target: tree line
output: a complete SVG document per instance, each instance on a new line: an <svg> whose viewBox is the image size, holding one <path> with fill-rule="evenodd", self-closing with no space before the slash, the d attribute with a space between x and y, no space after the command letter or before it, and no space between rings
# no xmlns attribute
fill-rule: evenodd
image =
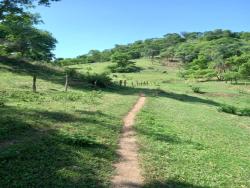
<svg viewBox="0 0 250 188"><path fill-rule="evenodd" d="M160 38L155 38L137 41L133 43L125 45L117 45L113 48L102 51L96 50L92 50L88 53L74 58L70 58L66 59L60 58L54 62L64 65L100 62L113 61L117 61L117 57L121 57L120 65L123 59L127 59L126 62L131 65L131 60L146 57L153 59L157 57L167 61L172 61L177 60L183 63L185 70L180 74L184 77L189 78L199 78L212 79L216 78L219 80L232 80L236 81L241 78L248 78L250 75L250 32L235 32L228 30L217 29L213 31L196 32L169 33Z"/></svg>
<svg viewBox="0 0 250 188"><path fill-rule="evenodd" d="M101 51L97 50L92 50L87 53L74 58L54 58L53 50L55 49L57 41L49 32L37 28L36 25L43 22L38 14L32 13L29 11L37 5L49 6L51 2L60 0L0 0L0 56L5 56L19 58L23 58L33 61L37 61L52 62L59 65L66 65L86 63L103 62L112 61L117 64L109 68L114 72L131 72L139 70L131 60L146 57L153 59L156 57L169 61L179 60L184 64L184 71L180 72L182 77L199 79L200 78L237 81L239 79L245 79L250 77L250 32L235 32L228 30L217 29L213 31L199 32L193 32L171 33L167 34L162 37L136 41L126 45L115 45L114 48Z"/></svg>

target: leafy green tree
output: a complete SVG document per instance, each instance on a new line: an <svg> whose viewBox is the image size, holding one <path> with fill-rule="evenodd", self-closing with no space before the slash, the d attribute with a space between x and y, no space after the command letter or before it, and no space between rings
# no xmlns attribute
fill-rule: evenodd
<svg viewBox="0 0 250 188"><path fill-rule="evenodd" d="M87 53L89 63L100 62L101 62L101 60L102 56L100 51L98 50L90 50L88 54Z"/></svg>
<svg viewBox="0 0 250 188"><path fill-rule="evenodd" d="M27 13L27 9L35 6L34 5L35 3L39 3L37 4L42 5L49 6L52 1L60 1L58 0L1 0L0 3L0 19L1 21L5 19L7 17L5 16L14 15L25 16Z"/></svg>
<svg viewBox="0 0 250 188"><path fill-rule="evenodd" d="M202 33L200 32L183 32L181 33L183 37L184 37L186 41L191 40L195 40L201 37L202 35Z"/></svg>
<svg viewBox="0 0 250 188"><path fill-rule="evenodd" d="M112 55L112 62L117 63L117 64L119 67L123 67L127 66L127 65L129 61L129 55L124 53L116 53Z"/></svg>
<svg viewBox="0 0 250 188"><path fill-rule="evenodd" d="M129 61L129 55L125 53L121 53L117 52L111 56L113 57L111 58L113 63L115 63L115 65L108 67L110 68L112 72L135 72L139 70L138 67L135 66L135 62Z"/></svg>
<svg viewBox="0 0 250 188"><path fill-rule="evenodd" d="M240 66L239 71L243 78L250 78L250 60L247 60L249 61L245 63Z"/></svg>
<svg viewBox="0 0 250 188"><path fill-rule="evenodd" d="M181 36L180 34L176 33L172 33L164 35L165 48L166 47L173 46L177 44L185 41L186 40L182 37Z"/></svg>
<svg viewBox="0 0 250 188"><path fill-rule="evenodd" d="M51 60L53 56L52 51L55 47L56 41L49 32L44 31L34 28L33 24L37 22L38 18L34 15L30 14L30 15L19 17L21 16L11 15L7 16L4 22L0 23L5 29L6 33L4 37L4 43L7 53L20 53L21 56L27 58L34 60Z"/></svg>

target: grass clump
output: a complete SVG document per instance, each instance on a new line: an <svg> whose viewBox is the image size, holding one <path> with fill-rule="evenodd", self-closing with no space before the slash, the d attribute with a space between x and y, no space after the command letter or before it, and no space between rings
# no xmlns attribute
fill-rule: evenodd
<svg viewBox="0 0 250 188"><path fill-rule="evenodd" d="M250 108L244 108L239 110L239 114L243 116L250 116Z"/></svg>
<svg viewBox="0 0 250 188"><path fill-rule="evenodd" d="M250 109L248 108L238 108L234 106L225 104L223 104L217 109L221 112L223 112L236 115L243 116L250 116Z"/></svg>
<svg viewBox="0 0 250 188"><path fill-rule="evenodd" d="M197 86L191 86L192 91L195 93L199 93L199 94L203 93L201 90L201 88Z"/></svg>
<svg viewBox="0 0 250 188"><path fill-rule="evenodd" d="M224 112L232 114L237 114L237 108L231 105L223 104L221 105L220 106L218 110L221 112Z"/></svg>

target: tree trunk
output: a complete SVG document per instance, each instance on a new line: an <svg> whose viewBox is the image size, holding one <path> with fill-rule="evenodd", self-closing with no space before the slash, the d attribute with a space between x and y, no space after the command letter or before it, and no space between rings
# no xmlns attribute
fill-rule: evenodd
<svg viewBox="0 0 250 188"><path fill-rule="evenodd" d="M68 88L68 74L66 72L65 83L65 92L67 92Z"/></svg>
<svg viewBox="0 0 250 188"><path fill-rule="evenodd" d="M36 75L33 75L33 92L36 92L36 77L37 79Z"/></svg>

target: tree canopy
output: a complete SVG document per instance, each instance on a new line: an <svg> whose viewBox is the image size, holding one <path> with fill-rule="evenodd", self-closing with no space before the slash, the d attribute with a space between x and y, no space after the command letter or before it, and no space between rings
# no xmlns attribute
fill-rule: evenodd
<svg viewBox="0 0 250 188"><path fill-rule="evenodd" d="M41 17L37 14L29 13L28 9L34 7L35 3L48 6L53 1L59 1L57 0L2 0L0 3L0 38L0 55L14 55L24 57L33 60L38 60L47 61L52 59L53 55L52 50L55 48L56 40L51 33L35 28L35 25L42 22Z"/></svg>

